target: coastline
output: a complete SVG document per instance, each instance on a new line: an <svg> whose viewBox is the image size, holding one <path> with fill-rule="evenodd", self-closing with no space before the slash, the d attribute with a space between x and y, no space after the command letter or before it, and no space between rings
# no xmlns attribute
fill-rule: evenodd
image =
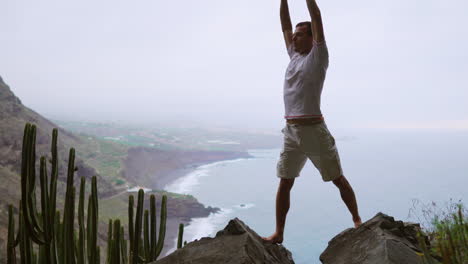
<svg viewBox="0 0 468 264"><path fill-rule="evenodd" d="M173 151L167 151L149 148L135 147L128 150L127 156L122 162L122 167L121 175L131 184L142 186L153 189L162 190L166 185L195 170L200 166L219 161L243 158L251 158L252 156L246 151L185 151L181 150Z"/></svg>
<svg viewBox="0 0 468 264"><path fill-rule="evenodd" d="M165 247L160 257L164 257L172 253L177 250L178 228L179 223L184 223L184 241L190 242L193 240L193 236L196 238L201 237L201 233L205 232L198 230L193 230L193 228L201 227L202 230L206 229L210 222L222 220L226 214L233 212L229 209L213 207L202 204L207 210L212 209L208 214L198 215L193 215L188 218L180 219L176 226L171 227L168 225L167 227ZM180 181L185 181L189 178L206 169L206 167L216 166L216 164L222 164L225 162L235 162L239 160L249 159L255 157L249 154L247 157L238 157L229 159L219 160L208 162L198 162L189 164L184 168L178 169L167 175L172 179L165 187L169 186ZM191 232L192 232L190 237L186 236Z"/></svg>
<svg viewBox="0 0 468 264"><path fill-rule="evenodd" d="M226 163L238 162L253 158L256 156L250 155L247 157L228 159L209 162L198 163L192 167L174 172L174 176L176 173L180 177L174 178L173 182L168 184L165 189L170 192L187 194L191 194L192 187L197 186L199 178L204 177L210 174L210 169L219 166L225 166ZM184 224L184 241L190 242L208 236L207 234L213 234L217 232L217 227L225 222L226 218L230 216L236 210L231 208L219 208L215 207L215 210L206 215L193 217L189 218ZM172 238L173 244L167 248L166 254L170 254L176 250L177 250L177 235ZM248 204L246 208L251 208ZM170 242L170 237L167 238ZM212 206L208 206L209 209Z"/></svg>
<svg viewBox="0 0 468 264"><path fill-rule="evenodd" d="M203 221L210 218L216 217L223 209L203 204L199 202L203 209L200 208L194 209L190 215L186 217L176 217L167 219L166 234L164 247L159 259L164 257L170 254L177 249L176 246L178 235L179 224L184 223L184 241L191 242L190 238L186 240L187 236L186 228L193 225L195 221ZM202 161L187 163L181 167L177 168L162 176L158 177L158 186L161 186L160 190L165 190L164 187L168 186L178 181L182 180L186 177L196 172L205 166L209 166L212 164L227 162L243 159L253 158L254 157L246 152L241 155L225 159L215 159L208 161Z"/></svg>

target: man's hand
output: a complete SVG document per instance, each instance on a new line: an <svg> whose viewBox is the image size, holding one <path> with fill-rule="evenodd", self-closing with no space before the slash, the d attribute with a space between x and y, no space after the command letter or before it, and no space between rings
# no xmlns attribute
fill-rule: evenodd
<svg viewBox="0 0 468 264"><path fill-rule="evenodd" d="M286 46L288 49L292 42L292 36L293 34L292 29L292 25L290 17L288 5L287 0L281 0L280 11L280 15L282 30L285 41Z"/></svg>
<svg viewBox="0 0 468 264"><path fill-rule="evenodd" d="M315 0L306 0L310 16L311 16L313 38L315 42L320 43L324 41L325 40L323 27L321 14L320 9L319 9Z"/></svg>

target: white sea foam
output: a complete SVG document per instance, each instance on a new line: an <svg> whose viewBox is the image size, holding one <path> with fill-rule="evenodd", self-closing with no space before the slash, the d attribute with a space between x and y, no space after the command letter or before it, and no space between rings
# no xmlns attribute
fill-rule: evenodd
<svg viewBox="0 0 468 264"><path fill-rule="evenodd" d="M163 189L167 191L182 194L190 194L193 190L193 188L199 184L199 179L202 177L207 176L207 170L205 169L198 169L184 176L165 186Z"/></svg>
<svg viewBox="0 0 468 264"><path fill-rule="evenodd" d="M215 140L210 140L206 141L207 143L216 144L233 145L237 145L241 144L240 142L232 141Z"/></svg>
<svg viewBox="0 0 468 264"><path fill-rule="evenodd" d="M254 205L256 204L250 203L247 203L243 204L235 205L234 207L238 209L249 209L256 206Z"/></svg>
<svg viewBox="0 0 468 264"><path fill-rule="evenodd" d="M147 192L151 192L152 190L152 189L139 186L134 186L136 187L129 188L128 187L127 192L137 192L141 189L144 189L142 190L146 193Z"/></svg>
<svg viewBox="0 0 468 264"><path fill-rule="evenodd" d="M204 177L208 176L211 169L220 166L224 166L228 164L238 162L246 159L244 158L240 158L238 159L220 161L199 166L195 171L191 172L184 176L178 179L173 182L166 185L163 189L167 191L182 194L192 194L193 188L199 184L200 177Z"/></svg>
<svg viewBox="0 0 468 264"><path fill-rule="evenodd" d="M183 240L189 243L197 239L201 239L203 237L214 237L220 226L226 225L229 219L233 212L233 210L231 209L222 208L218 213L211 213L208 217L194 218L190 221L189 225L184 228ZM169 250L167 254L170 254L177 249L177 237L174 241L174 247Z"/></svg>
<svg viewBox="0 0 468 264"><path fill-rule="evenodd" d="M236 205L231 208L223 208L217 213L211 213L208 217L196 218L192 218L189 224L184 229L184 241L190 242L196 239L199 239L203 237L214 237L219 229L224 227L235 210L242 209L247 209L255 206L251 203L247 203L242 206L240 204ZM194 171L165 186L164 190L171 192L183 194L192 194L194 187L200 184L200 178L209 176L212 169L219 166L225 166L229 164L246 160L246 158L238 158L240 159L227 160L215 162L200 166ZM168 251L169 254L177 249L177 237L174 241L174 247Z"/></svg>
<svg viewBox="0 0 468 264"><path fill-rule="evenodd" d="M281 150L276 148L274 149L252 149L248 150L248 153L253 156L254 156L255 159L270 159L274 158L275 159L279 158L279 154Z"/></svg>

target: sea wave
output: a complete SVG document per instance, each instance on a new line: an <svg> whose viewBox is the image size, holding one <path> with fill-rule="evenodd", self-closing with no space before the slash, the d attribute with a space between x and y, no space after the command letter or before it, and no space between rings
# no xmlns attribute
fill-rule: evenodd
<svg viewBox="0 0 468 264"><path fill-rule="evenodd" d="M255 206L255 204L251 203L247 203L245 204L241 204L233 206L237 209L249 209Z"/></svg>
<svg viewBox="0 0 468 264"><path fill-rule="evenodd" d="M241 161L246 160L246 158L240 158L238 159L219 161L199 166L193 171L169 184L165 185L163 189L167 191L182 194L191 194L195 186L199 185L199 181L201 177L205 177L208 176L212 168L219 166L225 166L226 164L235 163Z"/></svg>
<svg viewBox="0 0 468 264"><path fill-rule="evenodd" d="M184 241L190 242L203 237L214 237L219 229L224 227L228 223L229 218L233 216L236 210L243 210L251 208L255 206L253 203L242 203L240 204L236 204L229 208L221 208L221 210L216 213L211 213L208 217L192 218L189 224L184 229ZM192 194L195 187L200 184L200 179L211 175L211 170L217 167L252 159L253 158L240 158L238 159L219 161L199 166L193 171L171 183L165 186L164 190L171 192L183 194ZM253 150L248 152L253 154L254 158L264 158L268 156L266 151L260 150ZM170 254L177 249L177 237L174 241L174 246L167 252Z"/></svg>
<svg viewBox="0 0 468 264"><path fill-rule="evenodd" d="M202 238L203 237L215 237L218 227L224 225L231 216L234 210L225 208L221 208L219 212L215 213L211 213L208 217L192 218L190 222L184 229L183 240L188 243ZM169 250L169 254L170 254L177 249L177 243L178 237L174 241L174 247Z"/></svg>

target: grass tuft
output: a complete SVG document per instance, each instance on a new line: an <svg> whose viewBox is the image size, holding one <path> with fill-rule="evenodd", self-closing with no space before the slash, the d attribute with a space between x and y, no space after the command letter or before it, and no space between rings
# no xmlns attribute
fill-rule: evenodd
<svg viewBox="0 0 468 264"><path fill-rule="evenodd" d="M420 255L425 264L441 263L446 264L464 264L468 263L468 212L461 200L455 203L452 199L441 208L434 202L427 204L423 204L418 200L413 200L413 207L409 212L414 214L421 224L422 229L418 235L418 239L422 252ZM422 217L414 210L419 206L421 207ZM428 240L423 238L427 236Z"/></svg>

